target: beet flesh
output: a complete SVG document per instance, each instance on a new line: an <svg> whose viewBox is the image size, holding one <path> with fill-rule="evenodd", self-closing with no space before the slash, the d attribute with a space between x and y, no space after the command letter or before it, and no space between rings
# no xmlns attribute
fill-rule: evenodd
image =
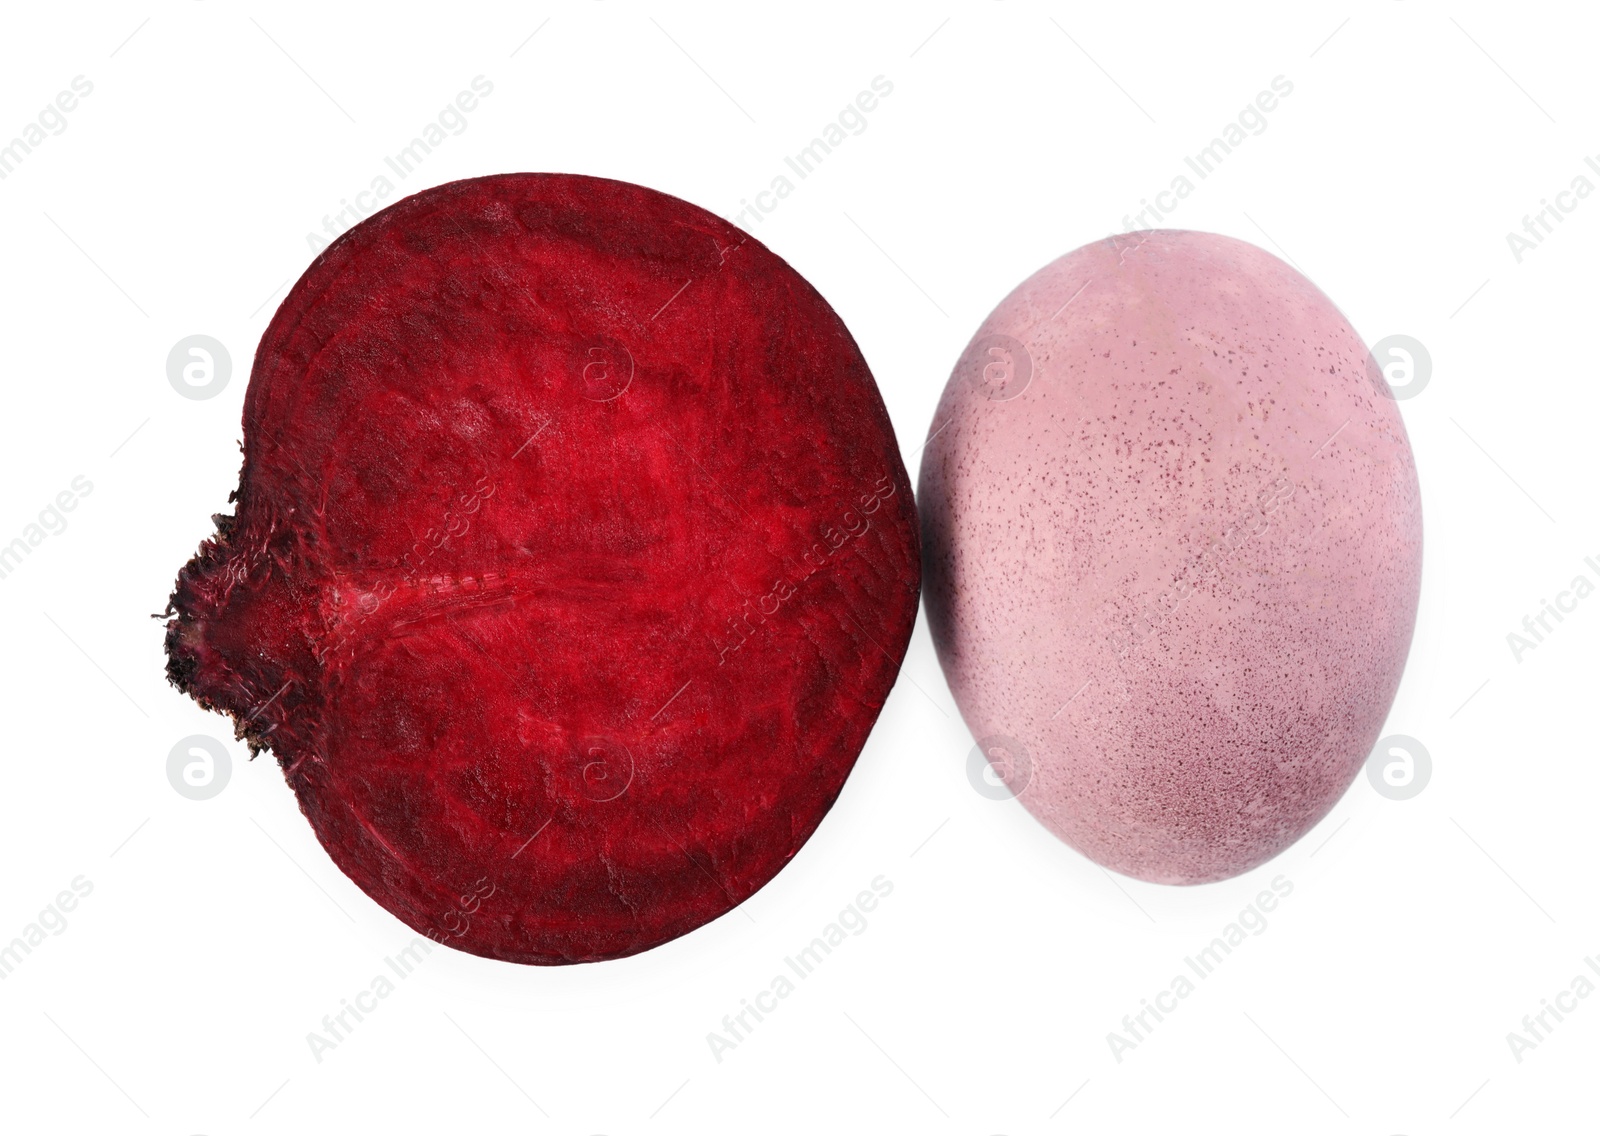
<svg viewBox="0 0 1600 1136"><path fill-rule="evenodd" d="M236 507L179 575L167 627L168 676L203 705L230 714L254 751L272 750L328 854L369 896L418 932L476 954L528 964L620 958L684 934L743 902L793 858L837 797L895 680L915 620L920 574L912 493L879 392L854 341L827 303L787 264L739 229L684 201L625 182L532 173L453 182L406 199L354 227L320 255L288 295L260 342L244 406L244 459Z"/></svg>

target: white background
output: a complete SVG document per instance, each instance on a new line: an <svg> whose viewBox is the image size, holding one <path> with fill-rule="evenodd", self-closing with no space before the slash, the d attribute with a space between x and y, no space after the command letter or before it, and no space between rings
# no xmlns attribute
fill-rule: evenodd
<svg viewBox="0 0 1600 1136"><path fill-rule="evenodd" d="M1593 510L1597 198L1586 199L1520 264L1505 239L1600 153L1591 17L1576 5L933 5L641 6L604 1L565 6L383 5L381 18L313 4L26 5L5 14L0 141L18 131L79 74L94 90L0 185L6 387L0 427L0 543L9 542L81 474L94 489L0 587L6 738L0 809L0 943L23 931L79 875L94 891L0 985L0 1115L7 1130L190 1133L489 1130L575 1133L752 1131L1489 1133L1591 1129L1600 997L1589 999L1518 1063L1506 1038L1598 956L1595 702L1600 600L1588 600L1518 662L1505 637L1600 555ZM1361 777L1322 825L1267 867L1225 884L1179 890L1111 877L1049 836L1016 802L986 800L967 780L968 737L920 624L898 685L835 809L791 866L739 910L675 942L618 963L536 970L438 950L320 1064L305 1039L413 936L335 870L269 758L249 764L226 724L166 686L158 620L174 578L236 483L241 402L256 341L330 215L479 74L494 91L402 187L405 191L486 172L573 171L638 181L730 217L879 74L894 93L752 232L817 285L855 334L881 386L911 472L944 378L972 331L1006 292L1048 260L1115 230L1280 74L1294 91L1166 223L1243 237L1291 259L1336 300L1368 343L1403 332L1430 349L1431 382L1402 405L1423 488L1427 562L1415 645L1385 733L1416 737L1433 756L1432 780L1410 801L1385 800ZM719 1064L705 1038L880 873L895 887L868 923ZM1294 887L1269 922L1119 1064L1105 1039L1279 873ZM180 398L165 375L172 344L200 332L227 345L234 377L217 398ZM168 751L197 732L226 741L232 779L213 800L185 800L167 782Z"/></svg>

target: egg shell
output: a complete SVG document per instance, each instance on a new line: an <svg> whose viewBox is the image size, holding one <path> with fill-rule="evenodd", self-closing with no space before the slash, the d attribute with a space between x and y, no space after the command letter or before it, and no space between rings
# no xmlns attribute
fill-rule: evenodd
<svg viewBox="0 0 1600 1136"><path fill-rule="evenodd" d="M1156 230L1099 241L1054 261L1017 287L983 323L949 379L928 434L919 481L927 614L939 658L964 719L1007 787L1056 835L1101 865L1150 882L1201 883L1239 875L1282 852L1327 814L1355 777L1382 730L1409 652L1421 584L1421 512L1414 460L1397 406L1364 343L1333 303L1299 272L1254 245L1210 233Z"/></svg>

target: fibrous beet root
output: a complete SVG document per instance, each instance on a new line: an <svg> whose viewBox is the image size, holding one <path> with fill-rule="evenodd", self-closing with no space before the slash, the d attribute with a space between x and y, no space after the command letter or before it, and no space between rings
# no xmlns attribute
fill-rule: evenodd
<svg viewBox="0 0 1600 1136"><path fill-rule="evenodd" d="M259 346L244 406L244 465L235 511L179 575L166 626L169 677L206 706L232 714L240 737L274 753L325 849L363 890L415 930L477 954L531 964L623 957L686 933L751 896L799 850L837 796L894 681L915 618L920 563L911 491L879 393L854 341L824 300L783 261L735 227L681 200L625 183L567 175L505 175L452 183L410 197L358 225L321 254L283 302Z"/></svg>

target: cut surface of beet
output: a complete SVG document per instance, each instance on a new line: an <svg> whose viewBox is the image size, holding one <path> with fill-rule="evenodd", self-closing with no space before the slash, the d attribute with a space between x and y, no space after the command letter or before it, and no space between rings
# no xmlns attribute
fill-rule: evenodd
<svg viewBox="0 0 1600 1136"><path fill-rule="evenodd" d="M272 750L328 854L367 894L418 932L476 954L528 964L620 958L687 933L750 897L798 852L838 795L894 682L916 615L920 561L912 493L878 389L854 341L827 303L789 266L743 231L684 201L628 183L569 175L492 176L427 189L360 223L322 253L288 295L260 342L244 406L244 459L236 507L178 576L166 635L169 677L204 705L230 714L253 750Z"/></svg>

